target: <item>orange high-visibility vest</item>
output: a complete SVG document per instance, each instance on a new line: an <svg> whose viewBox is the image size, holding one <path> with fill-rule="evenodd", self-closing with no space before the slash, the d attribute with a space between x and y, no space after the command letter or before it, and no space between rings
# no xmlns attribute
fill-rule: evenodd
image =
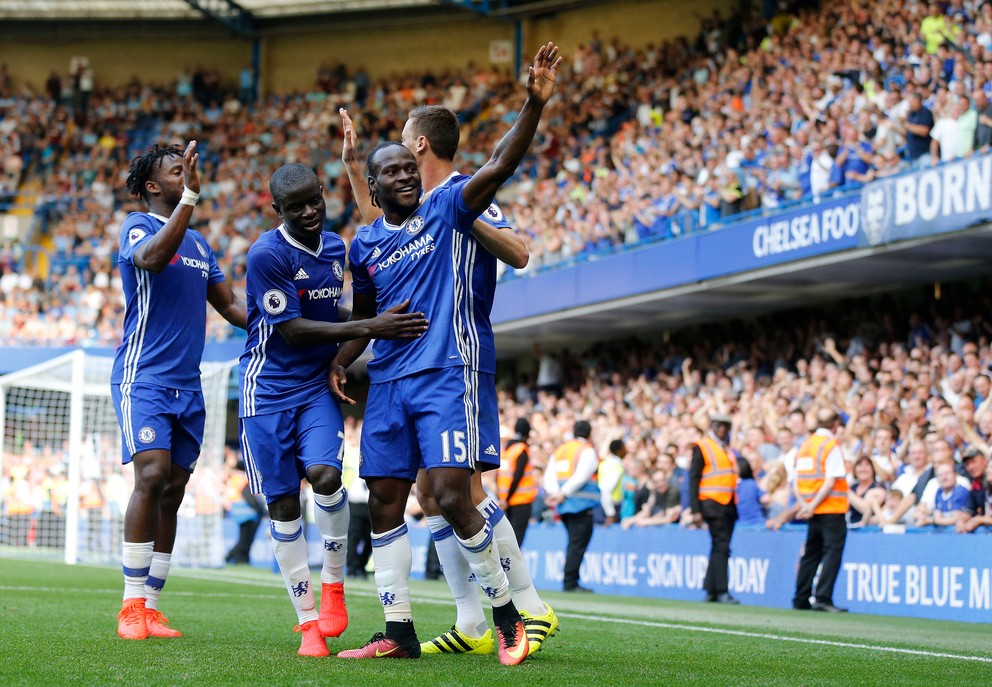
<svg viewBox="0 0 992 687"><path fill-rule="evenodd" d="M838 446L836 439L814 433L803 442L796 456L796 470L797 490L802 499L807 503L811 502L823 485L825 478L825 466L827 458L832 450ZM814 509L814 514L845 514L848 510L848 484L846 479L836 479L830 494Z"/></svg>
<svg viewBox="0 0 992 687"><path fill-rule="evenodd" d="M242 492L244 488L248 483L247 475L243 472L238 470L233 470L229 476L227 486L225 497L225 508L230 509L232 505L242 501Z"/></svg>
<svg viewBox="0 0 992 687"><path fill-rule="evenodd" d="M501 461L497 477L497 485L499 498L507 501L508 506L514 506L530 504L536 499L537 490L530 462L528 461L514 493L507 498L508 493L518 466L518 461L522 459L527 447L526 442L521 441L511 445L502 452Z"/></svg>
<svg viewBox="0 0 992 687"><path fill-rule="evenodd" d="M738 480L738 474L735 456L712 438L707 436L694 443L700 449L704 462L704 466L699 485L699 500L709 499L725 505L736 502L736 488Z"/></svg>
<svg viewBox="0 0 992 687"><path fill-rule="evenodd" d="M573 439L560 446L554 454L554 464L559 487L563 486L574 474L581 454L584 450L591 447L591 443L585 439ZM566 498L557 508L558 514L571 514L591 509L600 503L598 471L576 492Z"/></svg>

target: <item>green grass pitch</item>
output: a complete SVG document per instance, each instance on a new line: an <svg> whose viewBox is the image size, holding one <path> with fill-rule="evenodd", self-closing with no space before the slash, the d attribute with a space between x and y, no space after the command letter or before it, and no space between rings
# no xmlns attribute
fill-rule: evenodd
<svg viewBox="0 0 992 687"><path fill-rule="evenodd" d="M345 584L351 622L343 637L329 640L331 659L298 658L299 636L291 632L296 620L280 576L263 570L240 568L205 571L173 570L160 607L186 636L177 640L123 641L115 633L122 588L119 568L76 566L13 558L0 558L0 685L82 685L258 685L360 685L527 687L574 687L582 685L699 685L709 687L748 685L974 685L986 683L992 671L992 626L857 615L835 616L742 606L736 607L594 595L543 594L560 616L561 630L541 652L518 667L502 667L495 656L426 656L418 660L338 660L334 652L359 646L384 625L372 580ZM448 628L454 622L454 608L444 582L414 582L412 588L416 626L423 641Z"/></svg>

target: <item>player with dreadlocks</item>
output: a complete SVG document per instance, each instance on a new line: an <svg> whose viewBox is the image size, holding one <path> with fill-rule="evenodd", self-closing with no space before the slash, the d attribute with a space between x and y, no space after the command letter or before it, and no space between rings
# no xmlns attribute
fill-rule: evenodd
<svg viewBox="0 0 992 687"><path fill-rule="evenodd" d="M125 514L122 562L125 583L122 609L118 616L118 633L122 638L139 640L151 637L180 637L158 609L159 597L167 577L176 533L178 509L198 457L204 429L205 413L199 369L205 338L207 301L231 324L245 329L246 304L234 295L203 235L188 227L200 191L195 140L183 150L177 146L155 147L132 160L126 183L129 192L145 201L149 212L132 212L125 218L120 233L118 266L126 304L123 339L115 354L111 383L113 398L122 433L122 462L134 464L134 489Z"/></svg>

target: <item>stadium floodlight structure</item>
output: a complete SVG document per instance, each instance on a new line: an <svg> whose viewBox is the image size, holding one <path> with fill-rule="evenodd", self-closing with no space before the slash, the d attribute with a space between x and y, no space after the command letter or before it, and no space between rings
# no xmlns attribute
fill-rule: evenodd
<svg viewBox="0 0 992 687"><path fill-rule="evenodd" d="M68 563L111 563L120 561L124 514L133 484L133 468L120 465L121 435L111 398L109 382L113 360L78 350L0 378L0 425L4 429L0 446L0 553L62 557ZM195 567L220 567L224 562L222 527L225 488L224 449L229 381L234 361L201 364L201 380L206 410L206 423L200 457L181 506L173 561L175 565Z"/></svg>

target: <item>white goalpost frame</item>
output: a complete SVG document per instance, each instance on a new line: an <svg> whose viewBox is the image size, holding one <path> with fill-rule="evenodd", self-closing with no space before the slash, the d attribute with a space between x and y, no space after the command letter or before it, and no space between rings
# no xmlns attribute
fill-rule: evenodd
<svg viewBox="0 0 992 687"><path fill-rule="evenodd" d="M13 389L66 394L68 398L68 415L67 450L65 456L66 486L63 560L69 564L79 563L81 556L80 546L82 465L85 437L87 398L107 405L95 411L113 415L113 410L109 403L111 358L100 356L88 356L84 350L78 349L34 366L0 377L0 428L4 429L0 441L0 477L6 476L8 468L7 442L15 439L8 431L8 420L15 423L8 411L8 397ZM227 392L231 371L237 361L228 361L221 363L204 363L200 368L207 416L200 456L206 470L221 471L223 467L227 408ZM189 554L193 565L221 565L223 561L221 535L222 505L221 513L208 516L208 523L181 521L177 529L177 563L184 564L183 556ZM87 381L87 361L93 369L106 368L99 373L101 382ZM210 541L183 541L184 533L199 531ZM104 416L108 426L113 423L115 435L113 443L119 453L120 434L114 417L112 423ZM111 551L109 557L119 559L120 551ZM193 482L194 489L204 487Z"/></svg>

